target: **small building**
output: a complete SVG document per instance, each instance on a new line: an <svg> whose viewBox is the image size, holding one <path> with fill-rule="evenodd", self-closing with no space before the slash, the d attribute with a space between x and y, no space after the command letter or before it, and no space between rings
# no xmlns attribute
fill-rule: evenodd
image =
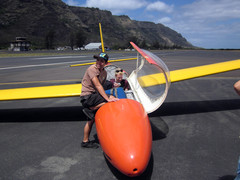
<svg viewBox="0 0 240 180"><path fill-rule="evenodd" d="M101 43L90 43L86 45L85 48L87 50L97 50L101 49Z"/></svg>
<svg viewBox="0 0 240 180"><path fill-rule="evenodd" d="M10 43L10 47L9 50L12 51L28 51L31 43L29 42L31 41L27 41L26 37L16 37L16 40L15 41Z"/></svg>

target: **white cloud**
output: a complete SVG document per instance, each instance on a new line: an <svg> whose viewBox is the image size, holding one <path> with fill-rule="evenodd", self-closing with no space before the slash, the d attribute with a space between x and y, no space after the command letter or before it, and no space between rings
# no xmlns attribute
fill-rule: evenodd
<svg viewBox="0 0 240 180"><path fill-rule="evenodd" d="M161 24L170 23L171 22L171 18L169 17L164 17L160 19L156 22L159 23L163 23Z"/></svg>
<svg viewBox="0 0 240 180"><path fill-rule="evenodd" d="M229 29L230 25L233 28L239 27L232 24L239 24L240 16L240 0L200 0L185 6L180 11L176 13L174 21L175 21L175 26L177 26L179 30L183 30L190 33L190 32L209 33L226 33L232 31L233 29Z"/></svg>
<svg viewBox="0 0 240 180"><path fill-rule="evenodd" d="M66 0L65 3L71 6L78 6L79 4L80 3L76 0Z"/></svg>
<svg viewBox="0 0 240 180"><path fill-rule="evenodd" d="M188 5L187 5L183 7L184 11L184 16L187 17L198 20L212 20L214 21L219 20L223 20L231 18L240 18L240 1L238 0L200 0Z"/></svg>
<svg viewBox="0 0 240 180"><path fill-rule="evenodd" d="M190 41L194 45L207 48L240 48L240 44L236 45L239 38L240 30L240 0L197 0L192 3L179 8L175 8L173 14L172 12L171 21L162 21L162 23L166 25L180 33Z"/></svg>
<svg viewBox="0 0 240 180"><path fill-rule="evenodd" d="M156 1L156 2L149 4L146 8L146 10L151 11L155 11L164 12L171 13L173 10L173 5L170 5L170 6L166 4L165 3L160 1Z"/></svg>
<svg viewBox="0 0 240 180"><path fill-rule="evenodd" d="M128 10L133 10L138 9L146 5L145 1L139 0L116 0L112 1L106 0L87 0L85 6L88 7L97 7L103 10L108 10L112 11L113 14L117 14Z"/></svg>

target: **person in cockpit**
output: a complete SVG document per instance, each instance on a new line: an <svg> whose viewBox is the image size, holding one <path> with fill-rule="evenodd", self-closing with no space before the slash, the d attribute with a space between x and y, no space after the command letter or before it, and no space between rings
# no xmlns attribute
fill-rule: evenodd
<svg viewBox="0 0 240 180"><path fill-rule="evenodd" d="M129 90L130 89L128 81L125 79L123 79L123 69L119 68L116 68L115 73L115 79L110 79L110 81L112 84L112 88L122 87L125 91Z"/></svg>

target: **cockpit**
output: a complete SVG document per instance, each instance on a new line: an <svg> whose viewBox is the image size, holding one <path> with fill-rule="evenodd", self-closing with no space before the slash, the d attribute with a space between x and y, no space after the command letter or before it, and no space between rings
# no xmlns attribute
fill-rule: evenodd
<svg viewBox="0 0 240 180"><path fill-rule="evenodd" d="M127 98L136 100L142 104L147 113L151 113L160 107L166 98L167 96L168 90L170 86L170 74L168 69L164 62L157 56L146 50L141 49L137 47L134 43L131 43L138 53L137 58L136 64L136 68L129 76L125 71L122 78L127 80L130 86L130 90L126 91L125 92ZM118 67L114 65L109 65L105 67L108 75L106 80L110 80L111 78L115 78L115 71Z"/></svg>

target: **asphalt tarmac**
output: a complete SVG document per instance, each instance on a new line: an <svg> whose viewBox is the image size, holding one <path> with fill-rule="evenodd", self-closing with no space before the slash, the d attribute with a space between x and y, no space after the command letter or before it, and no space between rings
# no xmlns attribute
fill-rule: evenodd
<svg viewBox="0 0 240 180"><path fill-rule="evenodd" d="M0 180L63 180L96 179L106 180L111 179L138 179L171 180L175 179L186 180L233 180L236 175L237 164L240 153L240 98L233 89L233 84L240 79L240 70L175 83L171 84L166 101L158 110L148 115L151 121L153 136L152 154L147 169L140 177L128 178L116 170L104 157L102 149L87 149L81 148L80 144L83 137L83 128L86 122L78 97L31 100L11 101L0 102ZM73 59L69 60L70 64L62 64L47 66L40 66L30 67L28 63L22 64L14 58L0 59L1 67L20 67L10 69L0 70L1 79L0 85L1 89L29 86L69 83L79 83L86 67L78 67L70 70L66 65L72 64ZM155 53L165 61L170 70L236 59L240 59L240 51L156 51ZM134 68L134 60L115 63L129 72ZM115 54L110 57L121 58L134 55L134 53L128 54ZM94 126L90 136L92 140L98 137ZM82 57L82 60L89 59L91 55ZM35 61L29 59L30 64Z"/></svg>

